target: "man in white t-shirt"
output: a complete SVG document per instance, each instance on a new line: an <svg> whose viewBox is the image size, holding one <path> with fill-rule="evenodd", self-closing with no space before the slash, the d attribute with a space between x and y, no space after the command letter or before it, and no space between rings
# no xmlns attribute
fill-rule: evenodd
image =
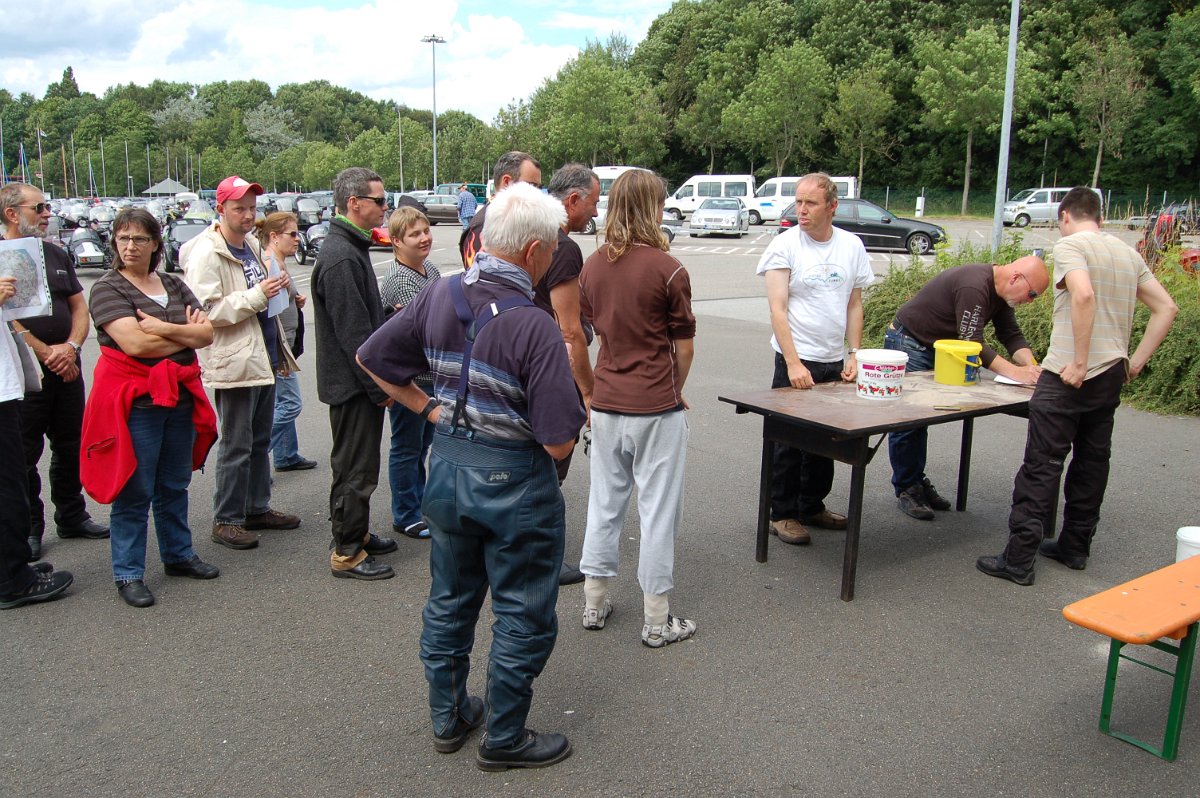
<svg viewBox="0 0 1200 798"><path fill-rule="evenodd" d="M756 272L765 277L773 332L772 345L776 354L772 388L811 389L816 383L855 379L857 367L856 354L861 343L863 319L862 288L875 279L862 242L857 236L833 227L832 222L838 203L836 186L826 173L813 173L801 178L796 187L797 227L778 235L761 257ZM771 489L771 532L784 542L797 545L811 542L805 525L837 530L846 529L846 517L825 507L824 500L832 488L833 460L777 444L773 452L774 474ZM844 360L844 345L849 344L848 357Z"/></svg>

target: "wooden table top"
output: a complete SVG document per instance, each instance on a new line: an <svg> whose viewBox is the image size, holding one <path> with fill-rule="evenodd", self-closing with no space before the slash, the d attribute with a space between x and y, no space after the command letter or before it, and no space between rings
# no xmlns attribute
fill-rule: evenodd
<svg viewBox="0 0 1200 798"><path fill-rule="evenodd" d="M823 383L806 390L783 388L717 397L723 401L765 416L774 416L840 434L868 435L932 423L941 423L996 413L1020 411L1027 405L1032 393L1032 386L1016 386L996 383L990 371L982 371L979 385L951 386L935 383L932 372L908 373L904 379L904 389L900 399L874 400L857 397L854 382Z"/></svg>

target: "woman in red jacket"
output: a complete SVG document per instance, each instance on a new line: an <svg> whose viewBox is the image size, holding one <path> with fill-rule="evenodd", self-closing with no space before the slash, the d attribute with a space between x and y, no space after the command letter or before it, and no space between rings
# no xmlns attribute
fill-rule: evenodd
<svg viewBox="0 0 1200 798"><path fill-rule="evenodd" d="M195 350L212 343L213 328L182 278L156 272L164 249L159 227L153 216L141 208L122 211L113 223L111 239L115 254L114 267L92 287L89 304L101 350L85 415L83 478L88 485L89 461L114 462L99 477L110 478L115 469L125 479L112 501L110 517L113 574L122 600L134 607L149 607L155 598L143 581L149 509L153 506L160 555L167 575L203 579L217 578L220 569L201 560L194 552L188 520L188 492L193 465L208 452L195 451L197 428L211 447L213 412L200 384ZM121 415L126 417L127 430L119 429Z"/></svg>

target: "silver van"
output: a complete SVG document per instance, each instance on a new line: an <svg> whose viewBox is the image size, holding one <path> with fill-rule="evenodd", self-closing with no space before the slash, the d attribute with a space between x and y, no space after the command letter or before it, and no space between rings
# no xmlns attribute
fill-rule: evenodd
<svg viewBox="0 0 1200 798"><path fill-rule="evenodd" d="M1070 190L1070 186L1027 189L1018 193L1003 206L1003 224L1025 227L1031 224L1055 225L1058 221L1058 209L1060 204ZM1102 198L1099 189L1092 189Z"/></svg>

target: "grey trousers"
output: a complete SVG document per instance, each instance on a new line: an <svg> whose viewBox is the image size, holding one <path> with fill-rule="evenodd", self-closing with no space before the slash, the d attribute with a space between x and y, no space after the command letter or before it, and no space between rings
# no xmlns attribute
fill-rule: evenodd
<svg viewBox="0 0 1200 798"><path fill-rule="evenodd" d="M360 394L341 404L329 406L332 437L330 463L333 475L330 497L331 526L337 555L344 557L357 555L370 528L370 499L378 483L380 464L380 449L385 409L374 404L366 394Z"/></svg>
<svg viewBox="0 0 1200 798"><path fill-rule="evenodd" d="M246 516L266 512L269 508L271 493L269 451L275 401L275 386L271 385L214 390L215 404L219 419L220 434L215 471L214 520L218 524L244 524Z"/></svg>

